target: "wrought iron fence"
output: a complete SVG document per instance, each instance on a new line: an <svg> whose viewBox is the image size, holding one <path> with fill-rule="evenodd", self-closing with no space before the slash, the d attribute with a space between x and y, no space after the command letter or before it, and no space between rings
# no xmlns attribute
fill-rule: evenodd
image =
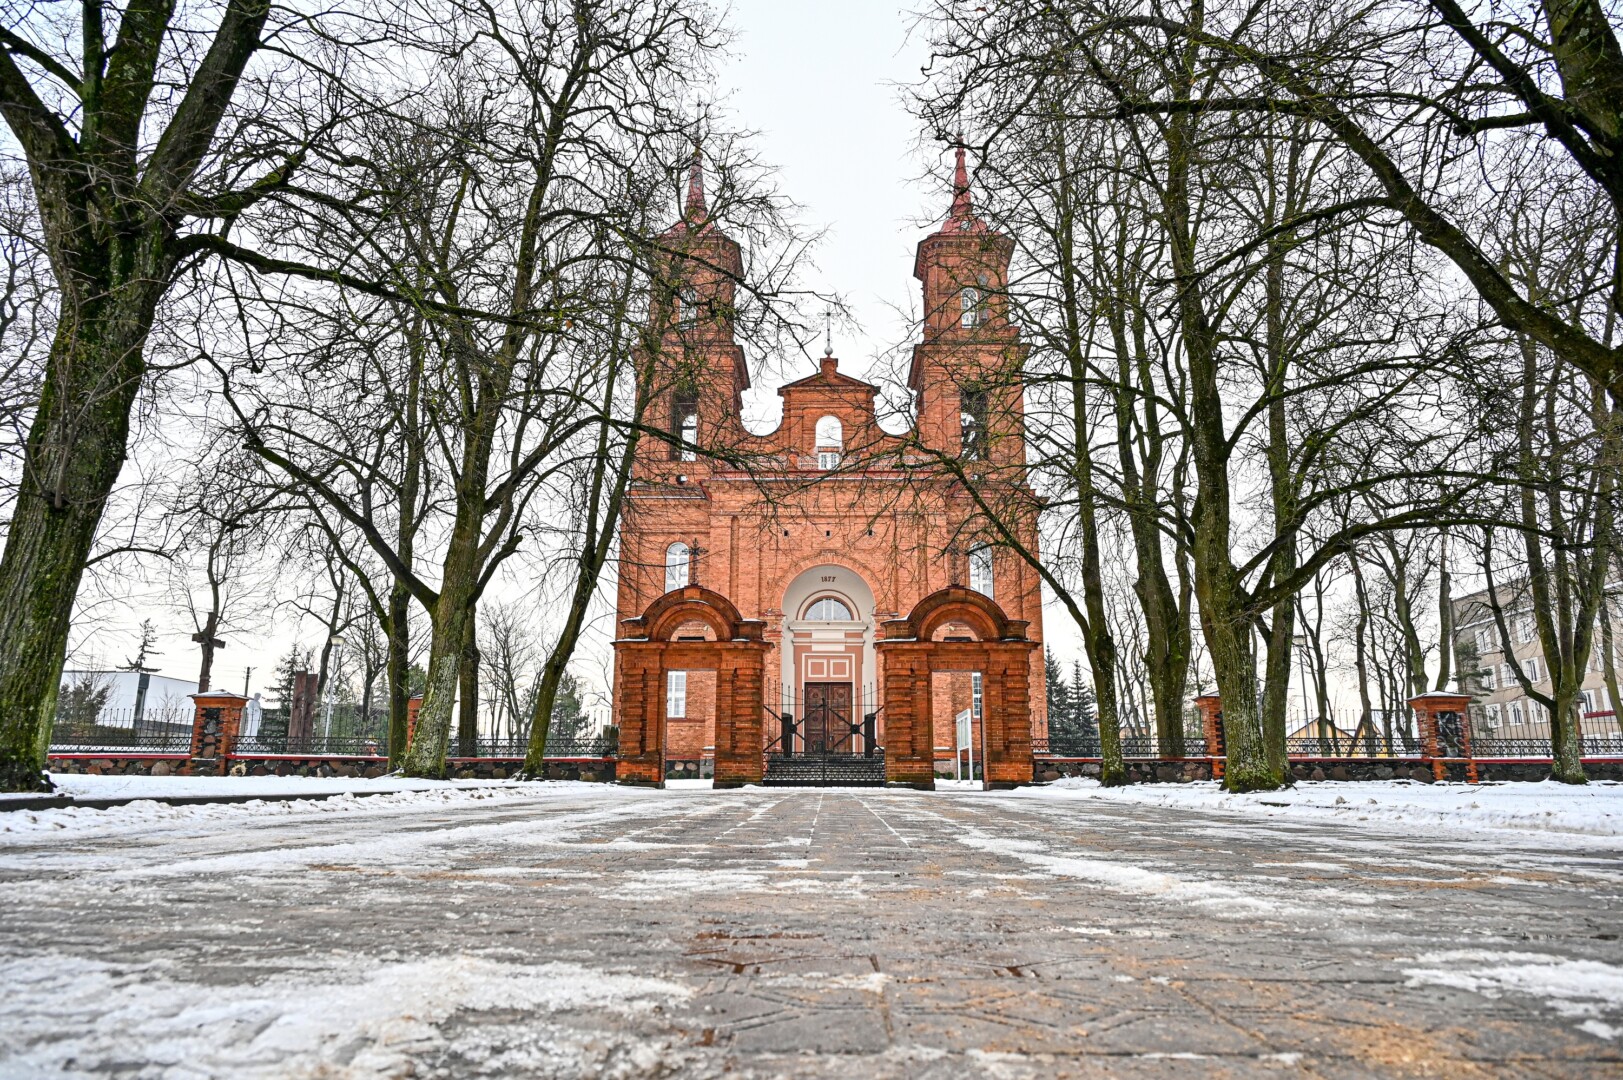
<svg viewBox="0 0 1623 1080"><path fill-rule="evenodd" d="M611 727L595 734L563 737L549 736L545 749L545 758L597 758L612 757L618 750L618 730ZM529 738L503 738L481 737L465 748L456 738L451 741L452 757L525 758L528 754Z"/></svg>
<svg viewBox="0 0 1623 1080"><path fill-rule="evenodd" d="M193 712L189 707L184 709L143 710L139 715L132 709L107 709L88 715L69 709L59 709L50 740L50 749L66 753L82 753L104 751L123 753L186 753L190 750L193 724Z"/></svg>
<svg viewBox="0 0 1623 1080"><path fill-rule="evenodd" d="M1097 734L1081 735L1055 735L1032 739L1033 753L1040 756L1094 758L1102 756L1101 742ZM1146 735L1124 735L1121 739L1122 757L1127 758L1158 758L1171 755L1163 754L1156 736ZM1191 757L1204 756L1206 752L1206 740L1202 734L1185 734L1182 756Z"/></svg>
<svg viewBox="0 0 1623 1080"><path fill-rule="evenodd" d="M305 737L290 737L273 733L258 733L239 738L234 751L243 754L261 754L283 756L384 756L387 751L387 738L369 735L316 735Z"/></svg>

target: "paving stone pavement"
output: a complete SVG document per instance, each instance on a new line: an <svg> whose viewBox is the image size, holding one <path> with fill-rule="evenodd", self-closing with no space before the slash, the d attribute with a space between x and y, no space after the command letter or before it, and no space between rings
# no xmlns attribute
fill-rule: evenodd
<svg viewBox="0 0 1623 1080"><path fill-rule="evenodd" d="M838 791L652 792L572 784L541 795L393 805L389 798L174 811L145 827L0 836L0 1076L655 1076L834 1077L1623 1076L1623 865L1619 851L1530 837L1411 836L1388 829L973 793ZM1613 1000L1575 999L1552 973L1613 979Z"/></svg>

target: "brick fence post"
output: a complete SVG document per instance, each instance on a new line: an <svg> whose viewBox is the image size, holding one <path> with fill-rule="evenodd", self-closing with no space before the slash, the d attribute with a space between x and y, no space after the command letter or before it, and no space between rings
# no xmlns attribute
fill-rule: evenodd
<svg viewBox="0 0 1623 1080"><path fill-rule="evenodd" d="M236 694L219 691L192 695L194 702L194 717L187 775L226 775L239 733L243 709L248 699Z"/></svg>
<svg viewBox="0 0 1623 1080"><path fill-rule="evenodd" d="M1441 718L1447 713L1459 718L1461 733L1460 753L1464 756L1468 783L1478 783L1478 774L1471 752L1468 709L1471 699L1468 695L1453 694L1441 691L1434 691L1409 699L1408 703L1414 712L1425 761L1429 760L1434 778L1439 781L1448 779L1447 756L1441 743L1439 725Z"/></svg>
<svg viewBox="0 0 1623 1080"><path fill-rule="evenodd" d="M1194 702L1201 719L1203 732L1206 742L1206 753L1209 758L1213 780L1222 779L1226 752L1226 745L1223 733L1221 703L1219 695L1201 695L1194 698Z"/></svg>
<svg viewBox="0 0 1623 1080"><path fill-rule="evenodd" d="M414 735L423 699L421 695L416 695L408 699L406 706L407 720L406 740L408 747ZM399 748L403 754L405 748Z"/></svg>

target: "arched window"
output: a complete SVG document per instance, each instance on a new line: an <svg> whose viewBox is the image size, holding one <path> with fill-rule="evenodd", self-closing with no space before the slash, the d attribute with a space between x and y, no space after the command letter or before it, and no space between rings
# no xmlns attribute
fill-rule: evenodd
<svg viewBox="0 0 1623 1080"><path fill-rule="evenodd" d="M961 327L968 329L977 327L980 323L980 318L982 309L980 292L978 288L971 287L963 289L960 295L961 308L960 323Z"/></svg>
<svg viewBox="0 0 1623 1080"><path fill-rule="evenodd" d="M684 543L679 541L672 544L667 548L665 570L665 591L669 592L686 587L689 583L690 571L690 548Z"/></svg>
<svg viewBox="0 0 1623 1080"><path fill-rule="evenodd" d="M827 414L817 421L815 429L815 448L817 455L819 468L827 470L839 468L843 443L843 427L838 417Z"/></svg>
<svg viewBox="0 0 1623 1080"><path fill-rule="evenodd" d="M684 327L692 327L696 321L699 302L697 290L689 285L684 285L678 289L678 316L679 324Z"/></svg>
<svg viewBox="0 0 1623 1080"><path fill-rule="evenodd" d="M960 394L961 457L967 460L985 460L987 456L987 430L988 402L987 391L980 389L965 389Z"/></svg>
<svg viewBox="0 0 1623 1080"><path fill-rule="evenodd" d="M992 548L982 545L971 549L969 556L969 587L990 599L994 597Z"/></svg>
<svg viewBox="0 0 1623 1080"><path fill-rule="evenodd" d="M817 600L807 609L805 618L814 621L853 621L853 615L849 608L837 598L825 596Z"/></svg>

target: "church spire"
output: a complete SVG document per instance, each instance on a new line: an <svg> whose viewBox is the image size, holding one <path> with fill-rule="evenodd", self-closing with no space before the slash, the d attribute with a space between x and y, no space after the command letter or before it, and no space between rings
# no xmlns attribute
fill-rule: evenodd
<svg viewBox="0 0 1623 1080"><path fill-rule="evenodd" d="M966 151L961 142L956 148L956 158L954 174L954 194L950 215L951 219L960 221L972 218L973 212L969 181L966 164Z"/></svg>
<svg viewBox="0 0 1623 1080"><path fill-rule="evenodd" d="M696 141L690 169L685 209L685 216L691 220L701 222L705 220L708 214L703 185L703 169L700 145Z"/></svg>

